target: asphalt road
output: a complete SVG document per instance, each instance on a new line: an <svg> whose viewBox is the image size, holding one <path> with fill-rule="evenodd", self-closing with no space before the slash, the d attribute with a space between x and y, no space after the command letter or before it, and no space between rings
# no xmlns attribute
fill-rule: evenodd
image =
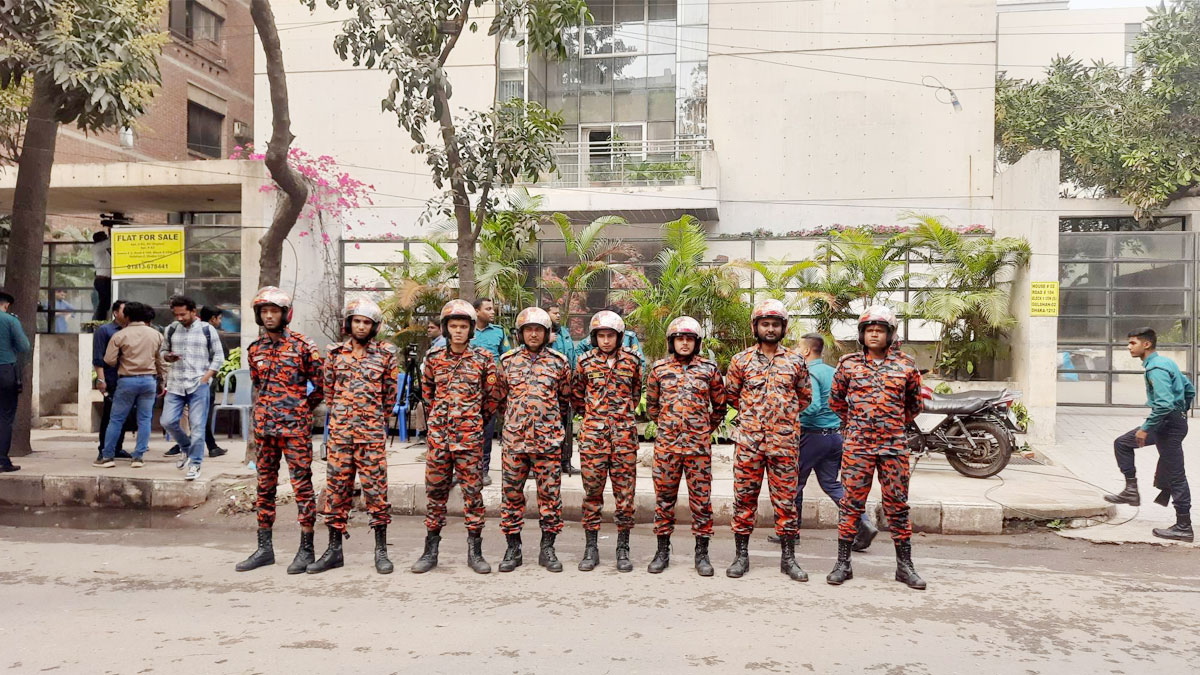
<svg viewBox="0 0 1200 675"><path fill-rule="evenodd" d="M526 523L527 565L510 574L475 575L465 565L465 534L459 522L445 529L440 568L420 577L406 571L421 550L421 520L406 517L393 524L391 554L398 571L388 578L374 574L370 533L359 518L347 543L347 567L318 576L284 574L299 536L288 506L281 506L275 567L241 574L232 567L253 548L253 521L247 516L228 518L199 510L181 516L76 512L70 514L0 511L0 670L16 673L680 673L1195 673L1200 647L1200 578L1195 551L1179 547L1105 546L1061 538L1046 532L999 536L917 536L914 558L930 590L915 592L891 580L894 563L890 543L883 539L854 559L856 578L840 588L823 583L835 553L832 530L803 531L799 557L813 581L793 583L778 572L778 549L757 532L752 541L752 569L747 577L733 581L722 574L732 555L732 536L722 530L712 546L718 576L700 579L691 568L691 536L677 532L672 566L661 576L644 572L655 544L648 528L639 526L633 538L634 573L620 574L613 567L614 534L607 524L601 542L602 567L588 574L575 571L584 539L577 524L569 525L558 551L567 571L554 575L536 566L536 523ZM488 523L484 553L495 566L504 545L494 523Z"/></svg>

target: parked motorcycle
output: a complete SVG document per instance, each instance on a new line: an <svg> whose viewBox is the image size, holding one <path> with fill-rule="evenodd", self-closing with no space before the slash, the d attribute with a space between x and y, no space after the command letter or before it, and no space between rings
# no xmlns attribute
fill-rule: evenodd
<svg viewBox="0 0 1200 675"><path fill-rule="evenodd" d="M969 391L957 394L939 395L922 385L925 414L946 416L936 425L927 431L923 430L914 422L908 426L907 439L913 463L930 454L941 453L958 472L968 477L985 478L998 474L1006 467L1017 444L1015 434L1020 431L1012 406L1020 397L1020 392L1003 389L999 391Z"/></svg>

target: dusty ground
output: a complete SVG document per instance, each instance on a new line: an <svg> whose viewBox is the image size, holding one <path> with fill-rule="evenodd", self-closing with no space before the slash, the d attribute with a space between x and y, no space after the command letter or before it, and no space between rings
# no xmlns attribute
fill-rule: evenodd
<svg viewBox="0 0 1200 675"><path fill-rule="evenodd" d="M177 516L87 511L0 511L0 671L82 673L236 673L327 672L528 673L801 672L964 673L1193 673L1200 648L1200 582L1194 551L1176 547L1098 545L1039 533L998 536L919 536L915 543L917 565L931 587L918 593L893 582L891 546L883 539L855 559L856 578L839 589L823 583L834 551L831 531L804 531L800 545L800 562L814 577L808 584L793 583L778 573L777 550L758 532L752 541L752 571L740 581L723 577L733 542L723 527L712 547L718 576L705 580L693 574L689 533L677 532L672 566L659 577L643 571L655 547L648 528L639 526L632 542L636 571L621 575L612 568L613 533L606 524L601 542L602 568L587 574L574 570L582 551L582 533L570 524L559 549L567 571L555 576L536 566L534 553L514 574L479 576L465 568L465 536L460 522L446 528L441 567L421 577L406 570L419 553L423 528L414 517L393 524L391 554L398 572L381 578L371 568L371 537L360 517L347 544L347 568L318 576L284 574L298 537L291 506L283 506L274 567L240 575L232 568L253 546L253 521L247 516L225 517L203 508ZM503 540L490 522L484 552L493 565L502 557ZM536 544L536 524L526 527L527 550Z"/></svg>

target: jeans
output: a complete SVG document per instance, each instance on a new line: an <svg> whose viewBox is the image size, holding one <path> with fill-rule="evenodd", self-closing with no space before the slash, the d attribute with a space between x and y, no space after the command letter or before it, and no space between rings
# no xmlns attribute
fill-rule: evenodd
<svg viewBox="0 0 1200 675"><path fill-rule="evenodd" d="M169 392L166 394L161 423L179 445L182 452L189 457L192 464L201 465L204 456L206 431L210 398L209 392L210 384L200 384L192 392L182 395ZM189 411L188 416L190 437L183 432L180 423L185 404Z"/></svg>
<svg viewBox="0 0 1200 675"><path fill-rule="evenodd" d="M1185 474L1182 442L1188 432L1187 418L1182 412L1170 413L1154 430L1149 431L1144 446L1156 446L1159 458L1154 487L1170 492L1177 514L1188 514L1190 510L1190 491ZM1134 453L1137 448L1135 436L1139 426L1114 440L1114 450L1118 466L1126 479L1136 479Z"/></svg>
<svg viewBox="0 0 1200 675"><path fill-rule="evenodd" d="M9 457L13 427L15 419L19 392L19 384L16 366L12 364L1 364L0 369L0 466L11 466L11 461Z"/></svg>
<svg viewBox="0 0 1200 675"><path fill-rule="evenodd" d="M103 403L98 442L98 449L102 453L106 444L108 427L111 420L115 393L118 380L107 383L109 388L103 399ZM123 450L124 437L127 432L137 432L137 423L135 417L128 417L121 429L121 433L116 446L117 451Z"/></svg>
<svg viewBox="0 0 1200 675"><path fill-rule="evenodd" d="M137 428L136 447L133 457L139 460L147 451L150 438L153 411L157 389L156 378L152 375L122 376L118 381L113 397L112 411L108 426L104 447L102 453L104 458L109 459L113 458L126 421L132 410L136 407Z"/></svg>
<svg viewBox="0 0 1200 675"><path fill-rule="evenodd" d="M802 504L804 487L811 473L815 472L819 484L824 493L839 505L845 493L839 478L843 451L843 437L839 434L821 434L805 432L800 437L798 471L798 488L795 501L798 517L802 519ZM865 512L860 519L864 522L868 520Z"/></svg>

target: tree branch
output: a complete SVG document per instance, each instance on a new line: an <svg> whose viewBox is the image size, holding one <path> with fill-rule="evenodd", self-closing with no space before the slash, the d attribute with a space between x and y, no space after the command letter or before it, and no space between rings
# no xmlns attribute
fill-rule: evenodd
<svg viewBox="0 0 1200 675"><path fill-rule="evenodd" d="M443 48L439 56L438 63L439 68L444 66L456 44L464 29L467 21L471 0L463 0L460 6L460 16L457 23L458 29Z"/></svg>

